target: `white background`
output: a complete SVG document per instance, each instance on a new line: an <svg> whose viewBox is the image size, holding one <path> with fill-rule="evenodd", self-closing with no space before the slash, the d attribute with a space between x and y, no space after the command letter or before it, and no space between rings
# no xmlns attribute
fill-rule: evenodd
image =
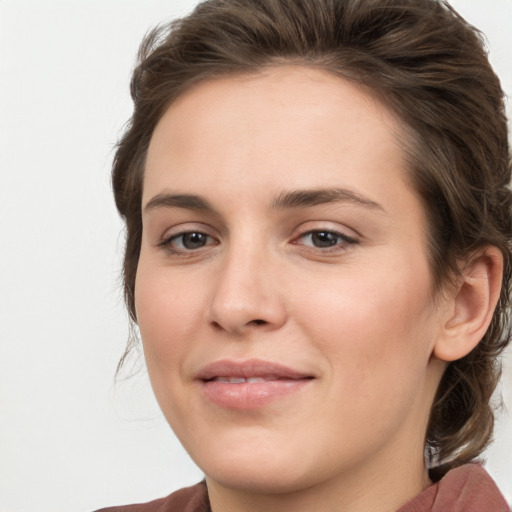
<svg viewBox="0 0 512 512"><path fill-rule="evenodd" d="M149 388L144 368L135 378L114 384L114 371L128 334L127 317L122 303L119 274L123 237L110 192L109 173L114 144L131 112L128 83L137 48L144 33L156 23L187 13L195 2L191 0L0 0L0 512L84 512L102 506L148 500L200 479L200 471L192 465L162 419ZM460 0L451 2L459 11L488 35L492 61L512 97L512 0ZM488 469L512 502L512 418L504 412L498 426L496 443L488 454ZM503 387L508 408L512 410L512 364L509 350Z"/></svg>

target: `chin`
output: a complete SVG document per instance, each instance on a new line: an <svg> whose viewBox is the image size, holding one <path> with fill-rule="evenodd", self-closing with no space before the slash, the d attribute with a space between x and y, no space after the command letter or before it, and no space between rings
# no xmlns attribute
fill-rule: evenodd
<svg viewBox="0 0 512 512"><path fill-rule="evenodd" d="M269 495L286 494L299 491L312 485L311 476L300 474L296 467L292 472L290 467L286 465L267 463L272 461L268 461L266 464L238 466L212 468L210 472L205 472L206 476L207 482L214 482L228 488L242 492L263 495Z"/></svg>
<svg viewBox="0 0 512 512"><path fill-rule="evenodd" d="M205 457L205 451L195 461L205 474L208 482L241 492L262 495L274 495L298 492L334 477L340 469L329 457L320 457L304 449L308 443L292 443L284 450L284 442L271 444L257 443L248 443L244 447L232 445L228 448L225 444L221 451L211 451Z"/></svg>

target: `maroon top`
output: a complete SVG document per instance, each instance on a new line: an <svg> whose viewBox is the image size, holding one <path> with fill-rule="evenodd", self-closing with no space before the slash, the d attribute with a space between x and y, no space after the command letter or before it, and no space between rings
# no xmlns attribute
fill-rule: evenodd
<svg viewBox="0 0 512 512"><path fill-rule="evenodd" d="M398 510L397 512L510 512L510 509L494 482L484 469L478 464L466 464L450 471L437 483L432 485Z"/></svg>
<svg viewBox="0 0 512 512"><path fill-rule="evenodd" d="M398 510L397 512L510 512L508 505L493 481L484 469L479 464L467 464L448 472L438 483L433 484ZM114 507L102 509L96 512L210 512L206 485L203 481L196 485L178 490L167 497L143 504L138 504Z"/></svg>

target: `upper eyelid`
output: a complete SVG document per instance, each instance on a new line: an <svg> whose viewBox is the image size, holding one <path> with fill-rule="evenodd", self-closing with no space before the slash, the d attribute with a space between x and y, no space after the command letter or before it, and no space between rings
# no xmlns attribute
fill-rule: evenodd
<svg viewBox="0 0 512 512"><path fill-rule="evenodd" d="M321 229L310 229L303 232L293 238L292 241L294 241L309 235L316 233L331 233L339 237L347 243L358 243L360 238L349 235L338 230L329 229L325 229L319 228Z"/></svg>
<svg viewBox="0 0 512 512"><path fill-rule="evenodd" d="M185 230L174 233L170 234L164 234L161 238L158 244L163 245L170 243L174 240L184 236L188 234L195 233L199 233L213 240L217 240L217 238L209 233L201 230Z"/></svg>
<svg viewBox="0 0 512 512"><path fill-rule="evenodd" d="M356 240L363 238L363 237L356 229L331 221L308 221L301 224L295 231L292 238L296 238L312 232L317 232L322 231L335 233L343 237Z"/></svg>
<svg viewBox="0 0 512 512"><path fill-rule="evenodd" d="M328 227L324 227L320 226L321 227L316 227L304 229L305 230L300 230L299 235L300 236L307 234L321 232L326 232L338 234L338 235L343 236L352 237L351 235L345 232L345 230L337 228Z"/></svg>
<svg viewBox="0 0 512 512"><path fill-rule="evenodd" d="M197 230L187 230L185 231L179 232L165 236L164 235L163 240L171 240L179 238L189 234L199 234L204 235L210 238L215 239L212 235L203 231Z"/></svg>
<svg viewBox="0 0 512 512"><path fill-rule="evenodd" d="M210 226L200 222L184 222L178 224L174 226L168 227L163 231L160 237L160 240L168 239L174 237L189 233L193 233L195 232L204 234L215 238L219 236L218 231Z"/></svg>

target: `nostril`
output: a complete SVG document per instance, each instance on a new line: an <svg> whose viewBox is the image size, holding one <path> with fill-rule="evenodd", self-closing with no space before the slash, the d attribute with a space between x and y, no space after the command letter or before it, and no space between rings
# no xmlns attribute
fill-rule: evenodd
<svg viewBox="0 0 512 512"><path fill-rule="evenodd" d="M211 324L214 328L218 330L222 330L222 326L217 322L216 321L212 321Z"/></svg>
<svg viewBox="0 0 512 512"><path fill-rule="evenodd" d="M268 325L269 323L268 321L261 319L255 319L242 324L241 326L235 325L231 325L222 323L214 320L210 322L210 326L215 330L220 331L224 331L224 330L229 332L241 334L246 328Z"/></svg>

